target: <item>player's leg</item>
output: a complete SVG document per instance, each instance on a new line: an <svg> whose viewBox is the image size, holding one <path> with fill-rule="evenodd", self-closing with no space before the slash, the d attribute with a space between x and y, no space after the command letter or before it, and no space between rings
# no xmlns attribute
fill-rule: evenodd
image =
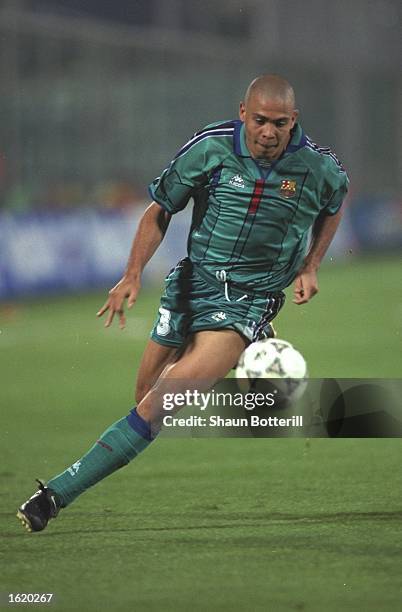
<svg viewBox="0 0 402 612"><path fill-rule="evenodd" d="M79 495L105 477L127 464L149 445L153 438L151 428L154 424L159 425L163 405L158 404L160 397L160 383L168 384L171 392L178 392L185 384L191 389L205 390L226 374L234 365L245 346L245 341L237 332L230 330L221 331L205 331L194 334L183 353L174 364L166 366L153 389L144 397L137 410L132 410L128 416L116 422L103 433L92 448L80 459L74 463L62 473L52 479L32 498L19 509L18 516L28 528L39 531L45 528L49 519L55 517L59 508L67 506ZM159 367L163 366L164 360L160 358Z"/></svg>
<svg viewBox="0 0 402 612"><path fill-rule="evenodd" d="M218 330L210 330L200 331L194 334L185 349L182 356L174 363L170 365L163 377L170 379L182 379L186 378L201 379L212 379L217 380L224 377L237 362L240 355L247 345L246 340L237 332L231 329L222 329Z"/></svg>
<svg viewBox="0 0 402 612"><path fill-rule="evenodd" d="M135 396L137 406L154 385L166 366L174 362L178 353L178 348L162 345L150 339L146 346L139 366L136 383Z"/></svg>
<svg viewBox="0 0 402 612"><path fill-rule="evenodd" d="M138 416L134 408L128 416L123 418L116 422L103 433L92 448L81 458L75 462L63 472L48 482L46 487L40 485L39 491L19 509L18 515L27 527L35 531L43 530L49 519L57 516L59 508L67 506L80 494L103 478L127 464L149 445L152 440L152 435L149 425ZM175 359L178 352L178 347L167 347L150 339L143 354L138 374L136 394L143 398L156 381L163 370Z"/></svg>
<svg viewBox="0 0 402 612"><path fill-rule="evenodd" d="M89 487L121 467L127 464L149 445L153 438L149 424L139 416L134 407L129 414L111 425L100 437L86 454L60 474L48 481L47 486L43 486L26 502L18 509L18 516L29 530L39 531L45 528L50 518L55 518L60 507L65 507ZM167 296L163 296L157 321L152 332L156 339L148 343L139 371L137 387L137 394L141 400L163 370L176 358L177 346L181 346L185 337L181 328L187 313L180 311L180 305L186 303L181 291L180 278L177 279L177 289L173 289L173 276L169 275L170 295L173 301L171 306ZM164 338L169 330L169 341L172 347L162 345L156 341L160 337ZM169 319L167 327L166 314L169 307L177 313L177 317L171 317L169 312ZM176 276L180 277L183 268L178 265Z"/></svg>
<svg viewBox="0 0 402 612"><path fill-rule="evenodd" d="M182 354L175 362L167 366L158 379L157 383L138 405L137 414L144 420L152 425L152 431L158 430L164 413L163 408L163 393L181 393L188 390L192 391L196 390L201 391L211 388L219 379L224 378L229 371L236 365L240 355L245 348L246 342L243 337L234 330L223 329L218 331L207 330L198 332L193 335Z"/></svg>

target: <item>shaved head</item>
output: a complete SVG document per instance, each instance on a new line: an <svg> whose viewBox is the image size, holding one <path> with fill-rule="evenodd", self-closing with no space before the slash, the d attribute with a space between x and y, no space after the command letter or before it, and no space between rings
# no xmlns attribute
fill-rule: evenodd
<svg viewBox="0 0 402 612"><path fill-rule="evenodd" d="M274 100L283 102L294 110L296 104L295 100L295 96L293 88L288 81L279 75L271 74L267 74L258 77L252 81L247 90L245 95L244 102L247 106L248 101L254 96L258 96L265 100Z"/></svg>
<svg viewBox="0 0 402 612"><path fill-rule="evenodd" d="M291 140L294 126L298 116L298 112L295 107L295 96L293 88L283 77L273 74L265 74L253 80L246 91L244 101L240 103L239 116L244 125L247 146L251 156L256 159L277 160L285 150Z"/></svg>

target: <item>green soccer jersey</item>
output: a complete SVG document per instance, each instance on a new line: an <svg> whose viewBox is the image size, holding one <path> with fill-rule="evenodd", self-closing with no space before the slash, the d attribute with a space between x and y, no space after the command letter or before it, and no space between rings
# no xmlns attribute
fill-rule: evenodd
<svg viewBox="0 0 402 612"><path fill-rule="evenodd" d="M192 223L188 239L188 254L191 260L213 275L223 270L232 281L266 291L282 290L291 283L302 263L307 246L309 231L320 212L331 215L338 211L347 192L348 178L343 168L333 153L327 148L320 148L307 137L298 123L294 126L288 147L280 158L263 167L252 158L246 145L244 123L238 120L211 124L196 134L179 152L162 174L150 186L150 194L164 209L173 214L183 209L192 197L194 203Z"/></svg>

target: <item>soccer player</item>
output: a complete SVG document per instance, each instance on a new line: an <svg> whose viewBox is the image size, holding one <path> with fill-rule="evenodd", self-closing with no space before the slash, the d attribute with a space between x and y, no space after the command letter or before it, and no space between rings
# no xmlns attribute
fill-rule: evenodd
<svg viewBox="0 0 402 612"><path fill-rule="evenodd" d="M157 319L143 355L137 378L136 407L106 430L84 456L45 484L39 482L39 490L19 508L17 515L29 530L40 531L63 509L88 488L131 461L151 443L159 429L162 415L161 388L175 393L184 387L204 389L227 375L248 343L274 335L270 324L284 303L283 289L294 281L294 303L307 303L318 291L317 270L339 224L342 204L347 191L348 179L344 169L330 149L317 147L303 131L298 119L293 88L279 75L262 75L251 83L240 106L240 119L214 123L197 132L179 151L164 172L149 186L153 201L146 210L138 226L124 276L111 291L98 316L106 315L106 328L118 317L121 328L125 325L124 305L133 306L139 293L142 271L162 240L172 215L184 209L191 197L195 203L188 240L188 257L178 263L167 277Z"/></svg>

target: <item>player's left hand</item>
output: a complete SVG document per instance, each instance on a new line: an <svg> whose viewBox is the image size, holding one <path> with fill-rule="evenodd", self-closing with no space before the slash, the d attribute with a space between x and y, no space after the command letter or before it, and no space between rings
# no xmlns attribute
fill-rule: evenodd
<svg viewBox="0 0 402 612"><path fill-rule="evenodd" d="M308 302L318 291L318 284L317 273L315 269L303 268L296 277L294 287L294 296L293 303L300 305Z"/></svg>

